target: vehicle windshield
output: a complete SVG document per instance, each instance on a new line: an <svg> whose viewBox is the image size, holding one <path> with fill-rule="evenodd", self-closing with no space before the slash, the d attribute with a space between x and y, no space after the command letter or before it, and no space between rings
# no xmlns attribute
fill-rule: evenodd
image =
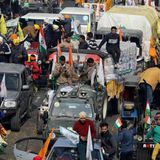
<svg viewBox="0 0 160 160"><path fill-rule="evenodd" d="M71 16L74 20L78 20L79 21L81 25L88 25L89 20L89 16L87 15L73 15L75 14L71 15Z"/></svg>
<svg viewBox="0 0 160 160"><path fill-rule="evenodd" d="M19 75L15 73L11 74L12 73L5 73L5 83L7 90L11 90L16 91L18 90L19 78L18 79ZM4 73L0 73L0 83L1 83Z"/></svg>
<svg viewBox="0 0 160 160"><path fill-rule="evenodd" d="M62 147L56 147L53 151L51 160L57 160L61 159L70 160L78 160L79 158L77 148L71 148L67 147L69 148L64 147L66 148ZM101 160L100 154L99 150L95 149L93 152L92 157L93 160Z"/></svg>
<svg viewBox="0 0 160 160"><path fill-rule="evenodd" d="M53 103L54 107L53 105L52 115L56 117L75 117L73 118L79 117L79 113L83 111L87 113L88 118L93 118L93 114L91 106L91 104L87 103L85 103L87 102L83 100L73 101L62 100L60 101L56 101Z"/></svg>

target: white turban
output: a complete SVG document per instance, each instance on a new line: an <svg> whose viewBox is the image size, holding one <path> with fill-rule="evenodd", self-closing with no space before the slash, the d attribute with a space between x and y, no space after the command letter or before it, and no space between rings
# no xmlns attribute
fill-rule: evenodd
<svg viewBox="0 0 160 160"><path fill-rule="evenodd" d="M86 116L86 113L83 111L79 113L79 118L86 118L87 114Z"/></svg>

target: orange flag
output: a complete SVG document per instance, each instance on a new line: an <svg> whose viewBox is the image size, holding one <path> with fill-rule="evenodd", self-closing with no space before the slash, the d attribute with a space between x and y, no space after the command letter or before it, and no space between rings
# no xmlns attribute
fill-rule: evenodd
<svg viewBox="0 0 160 160"><path fill-rule="evenodd" d="M58 56L62 56L62 53L59 41L58 42L57 46Z"/></svg>
<svg viewBox="0 0 160 160"><path fill-rule="evenodd" d="M73 58L72 51L72 47L70 45L69 50L69 63L71 67L73 64Z"/></svg>
<svg viewBox="0 0 160 160"><path fill-rule="evenodd" d="M120 41L122 41L123 32L122 31L121 26L119 29L119 33Z"/></svg>
<svg viewBox="0 0 160 160"><path fill-rule="evenodd" d="M49 146L50 142L51 141L54 130L54 127L51 131L51 132L48 137L46 141L41 149L38 154L39 157L43 159L41 160L44 160Z"/></svg>

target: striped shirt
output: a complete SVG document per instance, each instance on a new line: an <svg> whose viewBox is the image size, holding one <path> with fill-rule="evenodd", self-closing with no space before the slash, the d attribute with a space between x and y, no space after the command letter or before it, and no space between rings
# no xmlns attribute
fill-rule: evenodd
<svg viewBox="0 0 160 160"><path fill-rule="evenodd" d="M98 50L98 46L96 40L94 39L90 39L88 44L88 48L92 50Z"/></svg>

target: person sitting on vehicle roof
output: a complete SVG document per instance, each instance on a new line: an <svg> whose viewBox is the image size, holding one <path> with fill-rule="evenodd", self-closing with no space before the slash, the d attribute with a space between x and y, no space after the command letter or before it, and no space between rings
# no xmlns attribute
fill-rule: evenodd
<svg viewBox="0 0 160 160"><path fill-rule="evenodd" d="M85 117L87 117L86 113L82 111L82 112L79 113L79 120L75 122L74 127L73 125L73 130L77 132L79 134L80 140L78 144L77 143L79 158L81 160L86 160L86 152L87 140L88 130L90 126L91 134L93 141L97 140L96 139L96 131L93 121L90 120Z"/></svg>
<svg viewBox="0 0 160 160"><path fill-rule="evenodd" d="M149 104L151 104L153 100L153 93L157 85L160 81L160 69L158 65L157 67L155 67L149 68L144 71L140 74L140 77L139 86L141 90L145 96L144 99L145 97L145 103L144 101L145 105L148 100Z"/></svg>
<svg viewBox="0 0 160 160"><path fill-rule="evenodd" d="M64 43L63 41L60 45L60 47L64 48L68 48L67 49L70 47L72 47L73 49L74 46L72 42L71 43L71 38L73 34L73 32L70 33L66 35L65 34L65 38Z"/></svg>
<svg viewBox="0 0 160 160"><path fill-rule="evenodd" d="M34 26L29 25L23 28L24 37L25 35L26 37L27 35L29 36L27 37L31 39L29 40L36 41L40 28L41 27L37 24L32 25Z"/></svg>
<svg viewBox="0 0 160 160"><path fill-rule="evenodd" d="M88 58L86 63L84 63L83 69L81 75L80 76L81 80L85 82L85 83L89 85L93 85L92 79L94 72L96 75L96 63L95 63L93 58Z"/></svg>
<svg viewBox="0 0 160 160"><path fill-rule="evenodd" d="M76 76L76 74L70 66L70 65L66 63L66 59L65 56L61 56L60 59L60 63L56 64L55 68L53 72L53 75L56 79L57 77L57 83L60 84L70 84L75 81L78 80L78 76Z"/></svg>
<svg viewBox="0 0 160 160"><path fill-rule="evenodd" d="M3 37L0 37L0 62L4 62L9 63L9 59L10 59L11 52L10 48L8 44L4 42Z"/></svg>
<svg viewBox="0 0 160 160"><path fill-rule="evenodd" d="M120 38L118 34L115 32L117 32L117 28L114 26L112 27L111 28L111 33L107 34L103 39L99 45L99 49L101 49L101 48L106 42L106 48L107 52L111 55L113 59L115 64L117 64L119 62L120 54Z"/></svg>
<svg viewBox="0 0 160 160"><path fill-rule="evenodd" d="M11 62L13 63L20 64L24 64L25 62L26 60L27 62L28 57L27 52L24 46L24 44L21 44L19 38L15 39L14 38L12 42L11 53L12 51L11 56Z"/></svg>
<svg viewBox="0 0 160 160"><path fill-rule="evenodd" d="M155 145L156 144L160 142L160 114L158 114L155 116L156 122L156 126L149 131L146 136L147 139L151 137L153 137L153 141Z"/></svg>
<svg viewBox="0 0 160 160"><path fill-rule="evenodd" d="M87 49L88 48L88 44L85 39L85 36L84 35L80 35L79 38L79 49Z"/></svg>
<svg viewBox="0 0 160 160"><path fill-rule="evenodd" d="M93 37L93 33L92 32L88 32L87 35L88 45L88 49L94 50L98 50L98 46L96 41Z"/></svg>

